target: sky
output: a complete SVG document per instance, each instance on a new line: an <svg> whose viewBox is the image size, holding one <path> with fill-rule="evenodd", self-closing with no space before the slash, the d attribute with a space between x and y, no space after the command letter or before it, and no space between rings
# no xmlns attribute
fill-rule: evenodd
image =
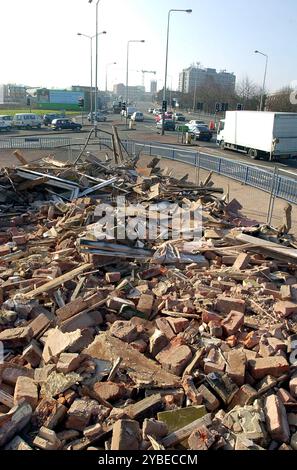
<svg viewBox="0 0 297 470"><path fill-rule="evenodd" d="M253 52L257 49L269 55L269 62L267 78L267 87L271 92L297 79L296 43L297 19L297 0L292 0L99 0L99 31L107 30L107 34L99 36L98 72L100 90L105 88L106 63L118 63L108 67L108 86L111 90L114 83L125 83L127 41L144 39L145 43L130 44L129 67L129 85L142 85L142 70L157 71L158 89L163 87L167 25L167 17L169 9L193 9L192 15L182 12L172 12L170 24L168 84L177 90L179 72L193 63L199 62L204 66L235 73L238 81L246 75L258 84L263 82L265 58ZM95 35L95 0L91 4L84 0L0 0L0 15L1 19L0 38L1 57L0 68L0 83L14 83L37 87L64 88L74 85L90 85L90 41L86 38L77 36L77 32L89 35ZM154 75L146 74L145 84L147 88Z"/></svg>

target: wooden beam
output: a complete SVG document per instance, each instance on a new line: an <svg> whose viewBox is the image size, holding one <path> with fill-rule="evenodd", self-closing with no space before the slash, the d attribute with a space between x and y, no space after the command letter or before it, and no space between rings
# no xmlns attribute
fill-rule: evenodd
<svg viewBox="0 0 297 470"><path fill-rule="evenodd" d="M80 274L92 268L94 264L88 263L83 265L82 265L75 269L56 278L37 288L23 295L27 299L29 299L34 298L41 294L42 294L58 287L68 281L71 280Z"/></svg>

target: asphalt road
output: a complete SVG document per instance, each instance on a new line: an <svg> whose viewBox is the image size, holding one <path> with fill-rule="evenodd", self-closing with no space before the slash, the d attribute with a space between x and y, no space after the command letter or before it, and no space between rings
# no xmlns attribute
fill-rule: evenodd
<svg viewBox="0 0 297 470"><path fill-rule="evenodd" d="M136 130L131 130L127 129L125 119L118 115L111 114L107 116L107 122L102 122L98 123L98 128L103 131L112 132L112 126L117 126L121 138L131 140L152 142L157 145L168 146L178 146L182 144L178 140L178 133L167 131L165 136L162 136L160 130L156 128L154 117L146 112L143 106L143 110L145 118L143 123L136 123ZM277 167L283 172L288 174L288 176L297 178L297 159L283 159L278 162L274 161L270 162L262 160L254 161L250 159L247 155L232 151L227 150L223 151L217 147L214 136L213 141L209 142L196 141L190 146L183 146L185 149L199 151L208 155L219 156L254 166L265 168L273 168ZM48 127L44 127L39 130L22 130L0 133L0 140L5 140L12 137L47 137L51 136L70 137L80 143L84 141L88 132L91 130L91 126L85 117L83 130L81 132L65 131L57 132L53 131ZM188 121L196 116L187 115ZM81 123L81 117L77 116L76 121ZM101 137L105 135L104 132L100 132ZM148 102L147 108L150 106Z"/></svg>

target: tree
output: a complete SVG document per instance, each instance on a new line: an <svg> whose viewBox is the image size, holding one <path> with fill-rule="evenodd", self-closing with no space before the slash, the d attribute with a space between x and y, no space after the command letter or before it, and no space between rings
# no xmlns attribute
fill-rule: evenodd
<svg viewBox="0 0 297 470"><path fill-rule="evenodd" d="M275 112L297 112L296 95L296 90L292 89L289 85L281 89L275 93L267 97L266 106L267 110ZM294 98L294 100L291 99Z"/></svg>
<svg viewBox="0 0 297 470"><path fill-rule="evenodd" d="M258 110L259 106L261 94L261 87L255 83L247 76L246 76L238 83L236 91L239 102L243 104L245 110Z"/></svg>

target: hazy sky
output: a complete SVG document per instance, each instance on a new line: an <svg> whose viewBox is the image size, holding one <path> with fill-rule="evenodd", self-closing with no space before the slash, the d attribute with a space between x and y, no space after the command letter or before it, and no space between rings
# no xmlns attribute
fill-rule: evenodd
<svg viewBox="0 0 297 470"><path fill-rule="evenodd" d="M130 48L130 85L141 84L142 76L137 70L156 70L159 88L163 85L167 18L168 10L172 8L184 9L193 8L193 14L172 13L169 55L169 86L172 76L173 88L177 87L179 71L198 60L204 66L235 72L239 79L247 74L255 81L261 83L263 79L265 58L253 53L256 48L270 55L267 85L270 90L274 90L297 79L296 45L297 25L297 0L101 0L99 6L99 31L106 30L108 35L99 37L99 85L102 90L105 85L105 65L116 61L118 65L109 68L109 88L116 82L125 82L126 52L127 41L131 39L146 39L146 44L132 44ZM90 4L85 0L0 0L0 16L1 20L0 37L1 50L0 83L20 83L33 86L66 87L77 84L90 85L90 71L89 40L76 36L77 32L95 34L95 0ZM154 76L146 76L146 86Z"/></svg>

